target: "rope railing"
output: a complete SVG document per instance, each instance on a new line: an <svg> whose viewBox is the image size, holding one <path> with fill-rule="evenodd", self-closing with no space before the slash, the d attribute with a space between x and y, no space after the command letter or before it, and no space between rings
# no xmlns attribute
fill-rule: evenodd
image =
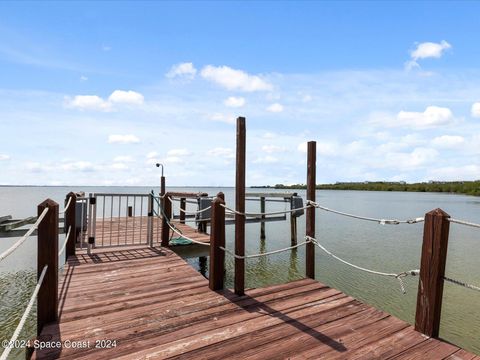
<svg viewBox="0 0 480 360"><path fill-rule="evenodd" d="M315 244L327 254L339 261L349 266L362 271L373 274L383 276L396 278L399 282L403 294L407 293L406 292L402 278L409 276L415 276L419 275L420 271L421 270L415 269L399 273L390 273L382 272L365 268L351 263L337 256L332 253L318 242L318 240L310 236L306 236L305 238Z"/></svg>
<svg viewBox="0 0 480 360"><path fill-rule="evenodd" d="M453 284L461 286L472 290L479 291L480 291L480 287L473 285L469 284L465 282L444 276L443 278L444 280Z"/></svg>
<svg viewBox="0 0 480 360"><path fill-rule="evenodd" d="M68 209L72 201L72 197L73 199L72 195L70 198L69 196L69 199L63 210L58 213L60 214L64 214Z"/></svg>
<svg viewBox="0 0 480 360"><path fill-rule="evenodd" d="M18 337L25 324L34 304L46 273L49 266L45 265L41 273L36 286L28 304L23 314L21 319L14 332L11 338L0 357L0 360L7 360L8 356L13 348Z"/></svg>
<svg viewBox="0 0 480 360"><path fill-rule="evenodd" d="M179 211L180 211L186 214L187 215L196 215L204 212L211 209L211 206L208 206L208 207L201 210L195 211L187 211L179 207ZM174 201L171 197L167 197L171 203L173 208L174 205Z"/></svg>
<svg viewBox="0 0 480 360"><path fill-rule="evenodd" d="M0 261L4 260L4 259L12 253L36 230L43 219L47 213L49 209L45 208L36 221L24 235L8 249L1 254L0 255Z"/></svg>
<svg viewBox="0 0 480 360"><path fill-rule="evenodd" d="M456 219L452 218L447 219L452 223L454 223L471 227L480 228L480 224L475 223L462 220L460 220Z"/></svg>
<svg viewBox="0 0 480 360"><path fill-rule="evenodd" d="M236 210L232 209L223 204L220 205L225 208L225 210L229 212L230 214L234 214L247 217L259 217L269 215L277 215L291 213L297 211L304 210L310 207L312 205L307 205L303 207L299 208L294 208L289 210L279 211L270 212L258 213L240 212Z"/></svg>
<svg viewBox="0 0 480 360"><path fill-rule="evenodd" d="M310 240L307 240L303 242L292 246L280 249L262 253L246 255L241 256L236 254L233 252L224 247L220 246L219 248L232 256L237 259L243 259L256 258L270 255L283 252L297 248L301 246L303 246L311 242Z"/></svg>
<svg viewBox="0 0 480 360"><path fill-rule="evenodd" d="M348 213L328 208L308 199L307 202L307 206L310 205L322 210L340 215L357 219L362 220L376 222L382 225L391 225L408 224L412 224L419 223L424 221L424 217L419 217L412 219L402 220L390 219L386 219L366 217L358 215Z"/></svg>
<svg viewBox="0 0 480 360"><path fill-rule="evenodd" d="M70 234L71 230L71 226L69 226L67 233L65 237L65 239L61 249L59 250L58 255L60 256L62 254L66 247Z"/></svg>

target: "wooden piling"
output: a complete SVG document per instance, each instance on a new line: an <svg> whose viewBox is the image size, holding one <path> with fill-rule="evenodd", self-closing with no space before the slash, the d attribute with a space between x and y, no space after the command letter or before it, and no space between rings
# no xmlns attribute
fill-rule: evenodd
<svg viewBox="0 0 480 360"><path fill-rule="evenodd" d="M211 290L221 290L224 286L224 267L225 255L224 250L220 249L220 247L225 247L225 208L221 205L225 204L224 199L224 194L220 191L212 203L211 222L210 247L209 285Z"/></svg>
<svg viewBox="0 0 480 360"><path fill-rule="evenodd" d="M439 332L443 293L444 279L448 244L449 230L449 215L441 209L435 209L425 215L423 242L421 257L419 286L418 288L416 314L415 321L415 330L419 331L428 336L438 338Z"/></svg>
<svg viewBox="0 0 480 360"><path fill-rule="evenodd" d="M261 215L262 221L260 227L260 237L261 239L265 239L266 235L265 237L265 215L262 215L262 217ZM265 197L260 197L260 212L263 214L266 212L266 202Z"/></svg>
<svg viewBox="0 0 480 360"><path fill-rule="evenodd" d="M165 247L169 247L169 242L170 228L168 225L171 220L172 216L172 205L170 200L169 199L170 196L169 193L165 193L164 201L163 203L164 207L162 217L162 223L161 242L161 246Z"/></svg>
<svg viewBox="0 0 480 360"><path fill-rule="evenodd" d="M186 198L180 198L180 212L179 216L180 220L180 223L184 224L185 222L185 218L186 202Z"/></svg>
<svg viewBox="0 0 480 360"><path fill-rule="evenodd" d="M133 208L132 206L128 206L128 217L132 217L133 215Z"/></svg>
<svg viewBox="0 0 480 360"><path fill-rule="evenodd" d="M164 195L166 190L165 183L165 177L163 176L161 176L160 196L163 196Z"/></svg>
<svg viewBox="0 0 480 360"><path fill-rule="evenodd" d="M70 234L66 246L65 250L67 259L70 256L74 256L76 248L75 246L77 233L76 228L76 195L74 192L70 192L67 196L65 200L65 206L70 200L70 205L66 210L64 215L65 217L65 231L67 234L70 227Z"/></svg>
<svg viewBox="0 0 480 360"><path fill-rule="evenodd" d="M316 187L316 141L309 141L307 147L307 200L315 201ZM315 245L309 242L306 246L306 277L314 279L315 277ZM315 207L308 207L306 210L306 235L315 238Z"/></svg>
<svg viewBox="0 0 480 360"><path fill-rule="evenodd" d="M240 213L245 213L245 175L246 153L246 134L245 117L238 117L237 120L236 145L236 171L235 202L236 210ZM241 256L245 256L245 216L243 215L235 214L235 254ZM244 278L245 272L245 260L241 259L235 258L234 262L235 266L234 285L234 290L237 295L244 295L245 282Z"/></svg>
<svg viewBox="0 0 480 360"><path fill-rule="evenodd" d="M37 335L39 336L45 325L58 319L58 235L59 213L59 207L57 203L50 199L48 199L37 206L37 213L39 217L46 207L49 209L45 216L38 226L37 249L37 278L38 280L46 264L48 267L38 294L37 301Z"/></svg>

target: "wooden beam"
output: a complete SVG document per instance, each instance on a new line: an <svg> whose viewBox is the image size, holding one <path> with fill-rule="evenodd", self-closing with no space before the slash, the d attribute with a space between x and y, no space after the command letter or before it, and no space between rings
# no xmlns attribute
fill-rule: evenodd
<svg viewBox="0 0 480 360"><path fill-rule="evenodd" d="M45 216L38 226L37 251L37 280L46 264L48 267L37 297L37 335L39 336L45 325L58 319L58 229L59 207L57 203L49 198L37 206L37 213L39 217L46 207L49 209Z"/></svg>
<svg viewBox="0 0 480 360"><path fill-rule="evenodd" d="M171 193L166 192L163 204L162 224L161 239L161 246L165 247L169 247L169 242L170 228L168 225L172 218L172 204L170 200L167 198L171 196Z"/></svg>
<svg viewBox="0 0 480 360"><path fill-rule="evenodd" d="M423 242L421 256L420 275L417 299L417 304L415 322L415 329L430 337L438 338L439 333L443 293L445 268L447 255L449 231L449 215L441 209L435 209L425 215Z"/></svg>
<svg viewBox="0 0 480 360"><path fill-rule="evenodd" d="M224 199L224 193L219 192L213 202L212 206L210 244L210 257L209 280L209 286L211 290L221 290L224 286L224 272L225 252L219 247L225 247L225 208L221 205L225 204Z"/></svg>
<svg viewBox="0 0 480 360"><path fill-rule="evenodd" d="M65 233L68 233L69 226L71 229L69 237L67 241L66 250L65 248L66 256L67 260L69 256L74 256L75 254L76 234L77 236L76 227L76 193L70 192L67 196L65 200L65 206L70 200L70 204L65 213Z"/></svg>
<svg viewBox="0 0 480 360"><path fill-rule="evenodd" d="M236 147L236 171L235 200L236 211L243 213L245 212L245 194L246 140L246 133L245 118L240 116L237 120ZM235 217L235 253L241 256L245 256L245 216L236 214ZM234 283L234 290L237 295L243 295L245 286L245 260L241 259L235 258L234 262L235 266Z"/></svg>
<svg viewBox="0 0 480 360"><path fill-rule="evenodd" d="M316 141L310 141L307 145L307 200L315 201L316 185ZM306 277L314 279L315 277L315 245L309 242L306 246ZM315 237L315 207L310 207L306 209L306 236Z"/></svg>

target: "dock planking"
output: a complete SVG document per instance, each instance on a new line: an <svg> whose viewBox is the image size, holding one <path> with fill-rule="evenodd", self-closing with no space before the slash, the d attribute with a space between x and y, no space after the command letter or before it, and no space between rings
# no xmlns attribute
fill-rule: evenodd
<svg viewBox="0 0 480 360"><path fill-rule="evenodd" d="M136 245L145 245L147 242L147 232L148 216L124 217L105 218L105 220L98 220L96 224L95 239L96 246L101 247L110 247ZM199 231L192 227L192 222L182 223L172 220L172 223L179 232L188 237L196 241L207 243L210 241L209 234ZM152 222L153 242L158 245L161 241L162 227L162 222L161 218L153 217ZM170 230L170 238L178 238L180 235ZM87 233L83 240L83 247L87 247Z"/></svg>
<svg viewBox="0 0 480 360"><path fill-rule="evenodd" d="M316 359L320 358L337 359L480 359L476 356L448 343L426 337L406 323L312 279L303 279L284 284L246 290L244 295L237 295L228 290L213 292L208 287L208 281L169 248L134 246L96 249L90 256L80 249L75 256L69 257L59 284L59 321L46 326L38 340L54 341L89 342L89 348L38 349L32 356L37 359L162 359L166 358L183 359L197 358L206 359L223 359L227 358L258 359L283 358ZM100 345L115 344L110 348L95 347L96 341L105 341Z"/></svg>

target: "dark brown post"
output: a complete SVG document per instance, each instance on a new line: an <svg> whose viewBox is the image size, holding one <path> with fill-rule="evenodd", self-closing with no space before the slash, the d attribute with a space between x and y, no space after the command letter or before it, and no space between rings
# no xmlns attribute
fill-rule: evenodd
<svg viewBox="0 0 480 360"><path fill-rule="evenodd" d="M67 260L69 256L74 256L75 254L76 234L77 236L76 227L76 193L70 192L67 196L65 202L65 206L70 200L70 204L65 212L64 217L65 215L65 232L68 233L68 229L71 228L69 238L67 242L65 250Z"/></svg>
<svg viewBox="0 0 480 360"><path fill-rule="evenodd" d="M316 185L316 141L309 141L307 148L307 200L315 201ZM314 279L315 277L315 245L309 242L306 246L306 277ZM306 210L306 235L315 238L315 207L308 207Z"/></svg>
<svg viewBox="0 0 480 360"><path fill-rule="evenodd" d="M161 246L166 247L170 246L169 245L169 239L170 229L169 225L168 225L171 219L171 210L172 206L171 202L169 198L169 194L165 192L165 195L163 203L164 208L163 209L162 225L161 242Z"/></svg>
<svg viewBox="0 0 480 360"><path fill-rule="evenodd" d="M132 217L133 215L133 208L132 206L128 206L128 217Z"/></svg>
<svg viewBox="0 0 480 360"><path fill-rule="evenodd" d="M245 174L246 152L246 133L245 118L240 116L237 120L236 147L236 189L235 193L236 201L236 211L243 213L245 212ZM245 216L241 215L235 214L235 254L241 256L245 256ZM234 262L235 266L234 285L234 292L239 295L244 295L244 283L245 263L244 259L235 258Z"/></svg>
<svg viewBox="0 0 480 360"><path fill-rule="evenodd" d="M160 192L160 196L163 196L164 195L166 190L165 185L165 177L163 176L161 176L161 183Z"/></svg>
<svg viewBox="0 0 480 360"><path fill-rule="evenodd" d="M180 198L180 223L184 224L185 222L185 218L186 202L186 198Z"/></svg>
<svg viewBox="0 0 480 360"><path fill-rule="evenodd" d="M224 194L220 191L212 203L211 222L210 247L210 256L209 279L209 286L211 290L221 290L224 286L224 264L225 254L223 250L218 247L225 247L225 208L221 205L225 204L224 199Z"/></svg>
<svg viewBox="0 0 480 360"><path fill-rule="evenodd" d="M417 303L415 323L415 330L434 338L438 337L441 313L445 270L448 244L449 228L449 215L440 209L435 209L425 215L424 232L421 259L419 285L417 297Z"/></svg>
<svg viewBox="0 0 480 360"><path fill-rule="evenodd" d="M37 279L39 279L45 265L49 266L48 267L38 294L37 303L37 335L39 336L42 330L45 325L58 319L58 235L59 213L59 205L49 198L37 206L37 213L39 217L46 207L49 209L45 216L38 226L37 249Z"/></svg>
<svg viewBox="0 0 480 360"><path fill-rule="evenodd" d="M262 219L260 229L260 237L261 239L265 239L266 235L265 237L265 215L262 215L261 218ZM266 212L266 202L265 197L260 197L260 211L262 214Z"/></svg>
<svg viewBox="0 0 480 360"><path fill-rule="evenodd" d="M297 222L296 217L293 216L291 212L290 214L290 221L291 239L291 245L293 246L297 244Z"/></svg>

